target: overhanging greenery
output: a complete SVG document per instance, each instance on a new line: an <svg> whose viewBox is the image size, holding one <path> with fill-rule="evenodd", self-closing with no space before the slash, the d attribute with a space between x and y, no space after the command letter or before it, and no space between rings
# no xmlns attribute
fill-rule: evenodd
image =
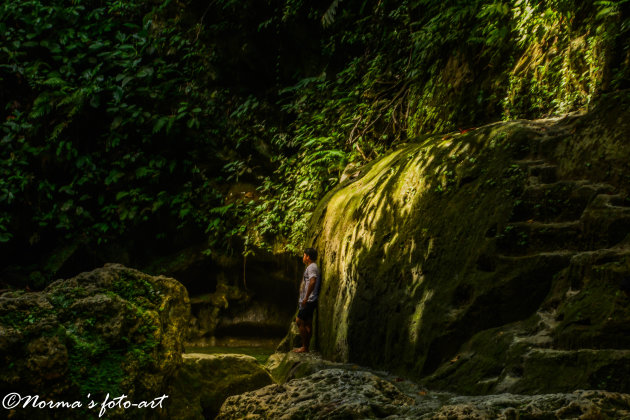
<svg viewBox="0 0 630 420"><path fill-rule="evenodd" d="M168 248L180 231L197 240L209 237L209 251L234 247L247 253L254 245L295 250L302 246L305 227L317 200L336 183L343 172L371 160L398 144L428 133L462 130L502 118L534 118L583 108L600 92L628 87L629 1L448 0L307 2L299 0L234 1L38 0L5 0L0 6L0 93L2 129L0 175L0 239L6 264L17 256L49 252L58 241L120 242L132 236L145 236L147 243Z"/></svg>

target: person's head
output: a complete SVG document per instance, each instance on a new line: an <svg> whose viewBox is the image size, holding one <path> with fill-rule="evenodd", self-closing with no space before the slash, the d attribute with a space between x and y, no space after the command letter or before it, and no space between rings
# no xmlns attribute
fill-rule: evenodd
<svg viewBox="0 0 630 420"><path fill-rule="evenodd" d="M317 257L317 251L313 248L308 248L304 250L303 261L305 264L309 264L316 261Z"/></svg>

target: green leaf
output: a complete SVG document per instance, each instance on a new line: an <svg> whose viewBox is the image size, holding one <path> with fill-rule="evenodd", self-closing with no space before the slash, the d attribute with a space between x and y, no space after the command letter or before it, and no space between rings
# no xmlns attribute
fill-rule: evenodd
<svg viewBox="0 0 630 420"><path fill-rule="evenodd" d="M116 194L116 200L119 201L124 198L130 195L130 192L126 191L121 191Z"/></svg>
<svg viewBox="0 0 630 420"><path fill-rule="evenodd" d="M164 116L165 117L161 117L155 121L153 128L153 130L152 130L154 134L160 131L169 120L169 118Z"/></svg>

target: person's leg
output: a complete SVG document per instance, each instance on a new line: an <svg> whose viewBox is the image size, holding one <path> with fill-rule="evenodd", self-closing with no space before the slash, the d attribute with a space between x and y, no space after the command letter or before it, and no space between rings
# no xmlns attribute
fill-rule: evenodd
<svg viewBox="0 0 630 420"><path fill-rule="evenodd" d="M315 303L309 302L302 308L298 311L298 315L296 320L299 330L302 341L302 347L294 350L294 352L301 353L309 351L310 340L312 335L312 322L313 312L315 307Z"/></svg>
<svg viewBox="0 0 630 420"><path fill-rule="evenodd" d="M296 317L296 322L298 326L299 332L302 342L302 347L293 350L294 352L299 353L308 352L308 343L310 339L308 336L306 325L306 321L303 320L298 317L297 319Z"/></svg>
<svg viewBox="0 0 630 420"><path fill-rule="evenodd" d="M308 352L310 347L310 342L312 335L312 319L311 319L304 322L305 337L303 343L306 352Z"/></svg>

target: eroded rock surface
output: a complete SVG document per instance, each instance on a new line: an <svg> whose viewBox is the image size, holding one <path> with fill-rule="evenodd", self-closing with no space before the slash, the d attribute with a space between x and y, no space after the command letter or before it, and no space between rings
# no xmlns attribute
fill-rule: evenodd
<svg viewBox="0 0 630 420"><path fill-rule="evenodd" d="M354 419L376 418L399 419L449 419L453 420L476 419L575 419L630 418L630 395L603 391L577 391L562 394L522 395L504 394L481 396L459 396L449 393L428 391L407 380L366 371L343 368L323 368L312 375L292 380L282 385L273 385L251 392L228 398L221 408L218 419L329 419L333 418Z"/></svg>
<svg viewBox="0 0 630 420"><path fill-rule="evenodd" d="M352 372L339 369L321 370L307 378L292 380L283 385L272 385L259 390L228 398L222 407L217 419L237 419L248 418L255 419L272 418L276 419L311 418L382 418L395 413L402 406L413 403L413 399L405 395L390 383L368 372L362 371Z"/></svg>

